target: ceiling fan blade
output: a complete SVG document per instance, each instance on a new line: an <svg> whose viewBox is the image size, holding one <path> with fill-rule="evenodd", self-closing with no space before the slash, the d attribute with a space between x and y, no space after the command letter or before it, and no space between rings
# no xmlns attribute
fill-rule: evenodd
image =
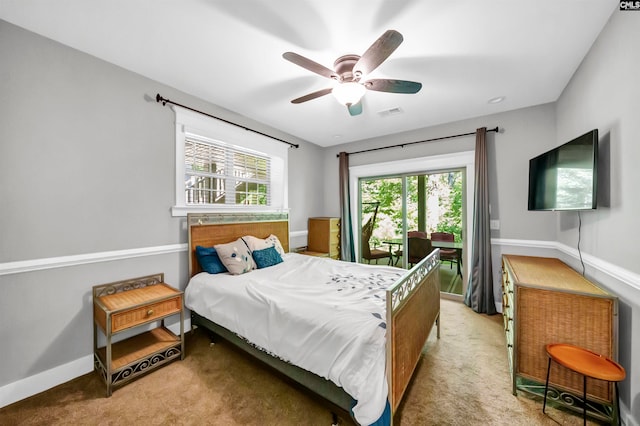
<svg viewBox="0 0 640 426"><path fill-rule="evenodd" d="M296 104L302 103L328 94L332 92L333 88L326 88L308 94L301 97L295 99L291 101L291 103Z"/></svg>
<svg viewBox="0 0 640 426"><path fill-rule="evenodd" d="M422 84L418 82L407 81L403 80L381 79L373 79L365 82L363 85L369 90L394 93L414 94L421 90Z"/></svg>
<svg viewBox="0 0 640 426"><path fill-rule="evenodd" d="M312 72L328 78L336 78L336 73L332 70L307 58L293 52L286 52L281 56L287 60Z"/></svg>
<svg viewBox="0 0 640 426"><path fill-rule="evenodd" d="M394 30L387 30L384 34L375 41L365 52L354 66L353 71L356 76L367 75L375 69L391 55L403 41L403 36L398 32Z"/></svg>
<svg viewBox="0 0 640 426"><path fill-rule="evenodd" d="M347 107L349 112L351 116L355 116L358 115L362 113L362 102L360 101L355 104L348 104Z"/></svg>

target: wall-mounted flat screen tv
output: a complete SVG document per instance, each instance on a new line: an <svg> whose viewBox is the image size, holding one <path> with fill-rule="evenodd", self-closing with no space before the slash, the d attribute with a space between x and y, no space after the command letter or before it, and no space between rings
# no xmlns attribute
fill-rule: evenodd
<svg viewBox="0 0 640 426"><path fill-rule="evenodd" d="M529 175L528 210L588 210L597 208L597 172L598 150L598 130L594 129L566 143L530 160Z"/></svg>

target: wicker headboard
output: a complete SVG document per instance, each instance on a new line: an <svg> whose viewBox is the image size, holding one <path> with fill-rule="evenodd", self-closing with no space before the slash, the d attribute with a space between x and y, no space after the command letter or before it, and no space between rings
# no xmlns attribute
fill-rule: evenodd
<svg viewBox="0 0 640 426"><path fill-rule="evenodd" d="M202 271L195 255L195 246L211 247L217 244L228 243L244 236L251 235L261 238L265 238L272 234L276 235L280 241L285 252L289 252L289 226L287 213L264 213L246 214L213 213L209 214L188 214L189 258L189 278Z"/></svg>

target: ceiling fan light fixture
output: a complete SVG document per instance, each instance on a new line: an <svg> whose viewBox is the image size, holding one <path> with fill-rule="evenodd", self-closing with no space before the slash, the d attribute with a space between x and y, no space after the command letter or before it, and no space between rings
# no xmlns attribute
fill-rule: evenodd
<svg viewBox="0 0 640 426"><path fill-rule="evenodd" d="M349 54L341 56L334 61L334 70L293 52L286 52L282 55L284 59L323 77L333 80L333 85L324 89L316 91L292 100L291 103L298 104L305 102L333 93L337 101L346 106L351 117L362 114L362 106L361 99L367 90L380 92L410 94L414 94L421 90L422 84L417 82L393 79L373 79L360 83L362 77L368 75L384 62L398 47L403 42L403 36L395 30L388 30L377 39L361 56L354 54Z"/></svg>
<svg viewBox="0 0 640 426"><path fill-rule="evenodd" d="M346 105L354 105L358 103L366 91L366 88L362 85L358 83L354 82L346 82L337 84L336 84L332 90L333 95L341 104Z"/></svg>

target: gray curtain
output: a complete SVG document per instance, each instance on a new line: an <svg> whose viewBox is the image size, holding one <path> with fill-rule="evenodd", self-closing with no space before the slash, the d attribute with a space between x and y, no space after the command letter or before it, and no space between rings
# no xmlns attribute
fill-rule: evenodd
<svg viewBox="0 0 640 426"><path fill-rule="evenodd" d="M475 165L475 180L473 226L471 249L472 256L470 268L470 273L467 291L465 295L465 304L478 313L495 314L496 310L493 292L493 274L492 270L489 204L488 164L486 142L486 126L476 130Z"/></svg>
<svg viewBox="0 0 640 426"><path fill-rule="evenodd" d="M349 162L348 153L344 152L339 152L339 193L341 225L340 242L341 260L346 261L355 262L355 255L350 206L349 173Z"/></svg>

